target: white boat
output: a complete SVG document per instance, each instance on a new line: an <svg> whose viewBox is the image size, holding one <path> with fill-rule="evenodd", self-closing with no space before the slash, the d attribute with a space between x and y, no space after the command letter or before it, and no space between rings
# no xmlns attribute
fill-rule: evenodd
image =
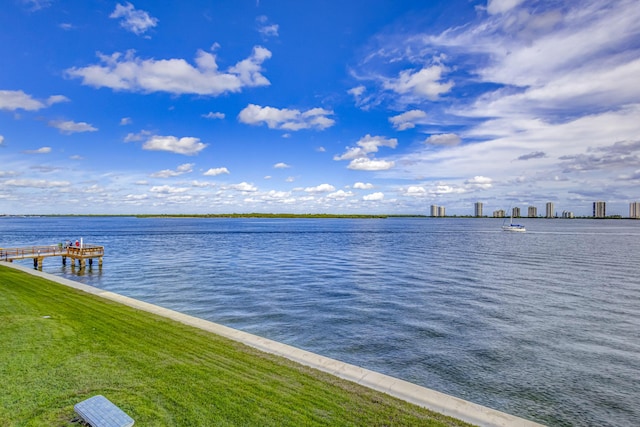
<svg viewBox="0 0 640 427"><path fill-rule="evenodd" d="M510 219L510 223L507 225L502 224L504 225L502 227L503 231L514 232L526 232L526 227L523 225L517 224L513 224L513 216L511 216Z"/></svg>

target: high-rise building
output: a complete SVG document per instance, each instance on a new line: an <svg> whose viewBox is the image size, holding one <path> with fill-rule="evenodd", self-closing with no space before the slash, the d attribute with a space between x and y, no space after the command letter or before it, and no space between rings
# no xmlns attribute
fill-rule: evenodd
<svg viewBox="0 0 640 427"><path fill-rule="evenodd" d="M504 218L505 216L505 211L501 209L499 210L493 211L493 217L496 218Z"/></svg>
<svg viewBox="0 0 640 427"><path fill-rule="evenodd" d="M529 218L533 218L537 217L537 207L533 206L529 206L528 209L528 216Z"/></svg>
<svg viewBox="0 0 640 427"><path fill-rule="evenodd" d="M598 202L593 202L593 217L596 218L605 218L606 216L606 202L602 201L596 201Z"/></svg>
<svg viewBox="0 0 640 427"><path fill-rule="evenodd" d="M546 218L552 218L555 216L554 213L554 204L551 202L547 202L546 205Z"/></svg>
<svg viewBox="0 0 640 427"><path fill-rule="evenodd" d="M640 219L640 202L632 202L631 204L630 202L629 213L629 218Z"/></svg>
<svg viewBox="0 0 640 427"><path fill-rule="evenodd" d="M431 205L431 217L437 217L439 213L438 206L436 205Z"/></svg>
<svg viewBox="0 0 640 427"><path fill-rule="evenodd" d="M513 207L512 210L512 216L515 218L519 218L521 216L520 212L520 208L518 207Z"/></svg>
<svg viewBox="0 0 640 427"><path fill-rule="evenodd" d="M438 216L441 217L445 217L446 215L445 211L445 207L443 206L438 206Z"/></svg>
<svg viewBox="0 0 640 427"><path fill-rule="evenodd" d="M563 211L562 214L562 218L571 219L575 218L575 216L573 212L569 211Z"/></svg>
<svg viewBox="0 0 640 427"><path fill-rule="evenodd" d="M477 217L482 217L483 215L483 203L481 202L476 202L474 206L475 206L474 212L474 216Z"/></svg>

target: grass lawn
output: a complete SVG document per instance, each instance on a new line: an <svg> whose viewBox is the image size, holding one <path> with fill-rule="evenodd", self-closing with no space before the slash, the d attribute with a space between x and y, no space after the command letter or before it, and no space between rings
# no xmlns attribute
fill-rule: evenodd
<svg viewBox="0 0 640 427"><path fill-rule="evenodd" d="M141 426L311 426L315 425L410 426L460 426L468 424L429 411L389 396L195 328L106 300L0 265L0 426L78 426L71 422L76 416L72 405L97 394L102 394L126 412Z"/></svg>

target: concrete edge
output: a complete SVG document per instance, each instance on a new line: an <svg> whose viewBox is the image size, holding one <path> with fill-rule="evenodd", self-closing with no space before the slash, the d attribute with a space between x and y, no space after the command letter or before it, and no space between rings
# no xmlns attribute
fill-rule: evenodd
<svg viewBox="0 0 640 427"><path fill-rule="evenodd" d="M396 378L369 370L287 345L215 323L118 294L97 288L17 264L0 261L2 265L53 281L66 286L141 310L174 320L236 341L268 353L283 357L306 366L319 370L428 409L478 426L495 427L528 427L541 426L543 425L458 398Z"/></svg>

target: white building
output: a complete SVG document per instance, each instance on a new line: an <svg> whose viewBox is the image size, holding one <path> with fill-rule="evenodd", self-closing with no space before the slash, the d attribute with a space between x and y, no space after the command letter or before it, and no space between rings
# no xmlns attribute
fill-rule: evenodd
<svg viewBox="0 0 640 427"><path fill-rule="evenodd" d="M482 217L483 215L483 203L481 202L476 202L474 206L474 216L477 217Z"/></svg>
<svg viewBox="0 0 640 427"><path fill-rule="evenodd" d="M629 218L640 219L640 202L631 202L629 208Z"/></svg>
<svg viewBox="0 0 640 427"><path fill-rule="evenodd" d="M547 204L546 202L546 213L545 217L548 218L552 218L555 216L554 211L554 205L552 202L548 202Z"/></svg>
<svg viewBox="0 0 640 427"><path fill-rule="evenodd" d="M537 207L533 206L529 206L528 209L528 217L531 218L536 218L537 216Z"/></svg>
<svg viewBox="0 0 640 427"><path fill-rule="evenodd" d="M606 216L606 202L602 201L598 201L593 203L593 217L596 218L605 218Z"/></svg>

